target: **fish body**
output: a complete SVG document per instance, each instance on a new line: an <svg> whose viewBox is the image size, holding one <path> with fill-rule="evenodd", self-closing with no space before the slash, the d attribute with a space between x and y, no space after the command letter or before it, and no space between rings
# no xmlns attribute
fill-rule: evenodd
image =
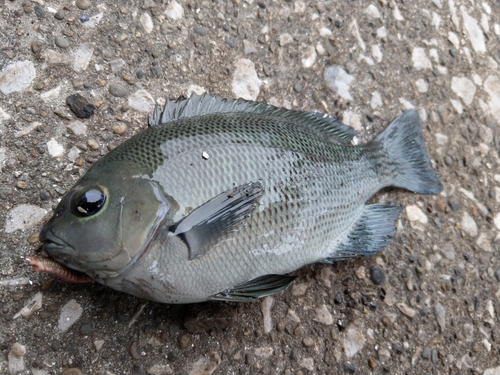
<svg viewBox="0 0 500 375"><path fill-rule="evenodd" d="M71 269L83 272L103 284L115 289L148 299L168 303L187 303L214 300L248 301L283 290L293 279L288 273L315 262L332 262L350 257L375 253L391 242L401 207L381 204L366 205L366 201L383 187L394 186L425 194L436 194L443 189L426 153L418 114L414 111L406 111L390 124L386 130L366 145L355 146L350 143L356 132L334 118L316 113L280 109L261 103L197 95L177 102L168 101L163 111L156 110L147 129L117 147L93 165L89 170L62 199L52 219L44 226L41 235L45 250L51 258Z"/></svg>

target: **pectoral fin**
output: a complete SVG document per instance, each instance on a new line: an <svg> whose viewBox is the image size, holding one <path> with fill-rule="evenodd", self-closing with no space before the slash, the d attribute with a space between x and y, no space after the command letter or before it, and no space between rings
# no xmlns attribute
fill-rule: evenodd
<svg viewBox="0 0 500 375"><path fill-rule="evenodd" d="M172 235L176 235L185 243L188 248L189 261L204 254L211 248L211 246L224 236L235 230L244 220L248 218L257 205L259 200L263 193L263 189L261 184L257 182L240 186L220 194L194 210L187 216L176 224L169 228Z"/></svg>
<svg viewBox="0 0 500 375"><path fill-rule="evenodd" d="M211 296L211 300L218 300L238 302L250 302L256 299L268 296L279 292L287 288L295 278L295 276L281 275L265 275L252 280L233 288Z"/></svg>

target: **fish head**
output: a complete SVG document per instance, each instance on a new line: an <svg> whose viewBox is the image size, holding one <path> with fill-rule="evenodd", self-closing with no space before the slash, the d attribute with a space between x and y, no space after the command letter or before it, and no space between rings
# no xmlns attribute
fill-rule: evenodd
<svg viewBox="0 0 500 375"><path fill-rule="evenodd" d="M47 254L56 261L72 269L83 272L97 280L115 277L122 273L147 251L148 245L158 229L166 219L173 206L171 198L163 194L160 186L146 175L137 174L133 171L117 167L113 168L108 167L104 168L93 168L84 176L67 192L58 205L52 218L46 223L41 232L40 239Z"/></svg>

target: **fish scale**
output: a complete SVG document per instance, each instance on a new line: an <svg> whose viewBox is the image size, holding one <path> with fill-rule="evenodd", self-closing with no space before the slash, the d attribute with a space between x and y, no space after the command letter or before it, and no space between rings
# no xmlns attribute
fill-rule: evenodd
<svg viewBox="0 0 500 375"><path fill-rule="evenodd" d="M407 111L394 120L386 130L365 146L353 146L350 142L355 132L334 118L315 113L283 110L261 103L194 95L189 99L166 103L163 113L156 108L149 128L120 145L96 163L61 200L56 214L42 230L41 237L48 255L72 269L84 272L111 288L160 302L183 303L217 300L247 301L280 291L294 279L288 273L313 262L332 262L354 256L373 254L386 246L394 236L394 224L401 211L400 207L380 204L366 205L366 201L382 187L395 186L426 194L436 194L442 187L425 151L418 115L415 111ZM120 235L110 232L105 228L120 228Z"/></svg>

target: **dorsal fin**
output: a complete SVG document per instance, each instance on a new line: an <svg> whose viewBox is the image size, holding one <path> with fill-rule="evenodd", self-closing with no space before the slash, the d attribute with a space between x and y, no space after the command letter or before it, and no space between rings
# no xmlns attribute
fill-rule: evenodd
<svg viewBox="0 0 500 375"><path fill-rule="evenodd" d="M356 132L353 128L343 124L337 118L323 114L318 112L289 110L284 108L278 108L268 104L244 100L245 99L226 99L219 96L213 96L206 94L201 95L194 94L189 98L180 98L174 102L168 98L162 111L155 105L153 116L149 116L149 126L154 126L185 118L203 115L219 113L252 113L298 121L316 130L340 143L350 143Z"/></svg>

